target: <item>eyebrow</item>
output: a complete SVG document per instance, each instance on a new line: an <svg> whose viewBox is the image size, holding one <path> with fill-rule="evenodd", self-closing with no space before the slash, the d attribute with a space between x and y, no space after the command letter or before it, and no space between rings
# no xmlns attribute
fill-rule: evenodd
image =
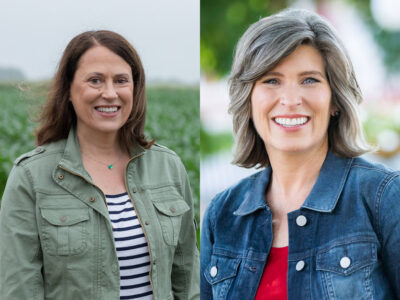
<svg viewBox="0 0 400 300"><path fill-rule="evenodd" d="M322 77L323 78L327 77L326 76L320 72L318 71L312 70L310 71L305 71L300 73L299 75L303 76L306 75L318 75Z"/></svg>
<svg viewBox="0 0 400 300"><path fill-rule="evenodd" d="M92 72L87 75L89 76L94 76L92 75L100 76L104 76L104 74L100 72ZM123 76L125 76L129 77L129 73L120 73L113 75L117 77Z"/></svg>
<svg viewBox="0 0 400 300"><path fill-rule="evenodd" d="M301 76L310 75L317 75L323 78L326 78L326 76L320 72L315 70L312 70L308 71L304 71L298 74ZM268 72L263 76L274 76L281 77L285 76L283 74L279 72L274 71L272 72Z"/></svg>

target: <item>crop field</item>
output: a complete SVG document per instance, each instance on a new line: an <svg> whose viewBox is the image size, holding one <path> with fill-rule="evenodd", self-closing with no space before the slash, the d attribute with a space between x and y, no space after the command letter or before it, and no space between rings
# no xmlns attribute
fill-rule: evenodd
<svg viewBox="0 0 400 300"><path fill-rule="evenodd" d="M152 86L147 89L148 104L147 109L146 133L149 138L155 138L157 143L164 145L176 152L182 160L188 172L195 204L197 222L199 219L199 162L200 156L199 152L200 142L199 99L199 88L168 86ZM33 132L37 124L35 120L41 105L46 97L46 84L31 84L20 86L13 84L0 84L0 103L2 107L0 111L0 198L2 197L8 174L12 168L13 162L19 155L35 148Z"/></svg>

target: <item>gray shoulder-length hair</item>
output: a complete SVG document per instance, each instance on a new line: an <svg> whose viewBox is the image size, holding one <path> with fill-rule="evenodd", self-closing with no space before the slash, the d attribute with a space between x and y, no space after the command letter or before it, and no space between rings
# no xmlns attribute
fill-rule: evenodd
<svg viewBox="0 0 400 300"><path fill-rule="evenodd" d="M315 47L321 54L324 61L327 78L332 92L331 105L340 111L340 116L330 120L328 131L329 150L342 157L356 157L371 150L364 137L357 106L362 100L361 92L357 82L352 64L348 55L334 28L323 18L312 12L299 9L289 9L262 19L250 26L238 42L229 81L230 104L229 111L233 116L233 127L236 143L233 163L243 167L264 166L269 164L268 155L263 141L257 132L251 118L251 94L255 82L272 69L283 59L293 52L299 45L306 44Z"/></svg>

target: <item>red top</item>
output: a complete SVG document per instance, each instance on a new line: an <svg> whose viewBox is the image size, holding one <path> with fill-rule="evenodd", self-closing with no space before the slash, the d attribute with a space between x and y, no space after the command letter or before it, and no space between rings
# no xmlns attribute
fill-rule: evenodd
<svg viewBox="0 0 400 300"><path fill-rule="evenodd" d="M262 300L266 299L271 300L280 300L287 299L287 279L288 257L288 247L284 247L280 248L272 247L269 254L264 270L256 295L255 300Z"/></svg>

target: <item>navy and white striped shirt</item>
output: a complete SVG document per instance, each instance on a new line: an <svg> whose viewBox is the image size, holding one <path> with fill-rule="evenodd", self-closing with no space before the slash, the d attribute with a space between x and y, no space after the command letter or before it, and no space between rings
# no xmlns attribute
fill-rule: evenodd
<svg viewBox="0 0 400 300"><path fill-rule="evenodd" d="M120 299L130 299L149 300L153 299L152 287L150 281L149 273L150 269L150 260L148 247L144 233L137 217L132 203L127 193L113 195L106 195L106 199L110 218L113 226L113 233L120 269Z"/></svg>

